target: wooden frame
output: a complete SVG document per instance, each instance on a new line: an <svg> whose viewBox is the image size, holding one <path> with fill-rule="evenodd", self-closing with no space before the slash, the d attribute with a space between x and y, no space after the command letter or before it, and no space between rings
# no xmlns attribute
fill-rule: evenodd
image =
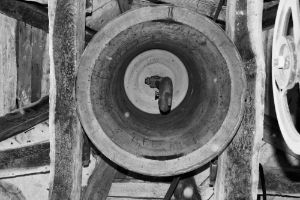
<svg viewBox="0 0 300 200"><path fill-rule="evenodd" d="M233 0L227 2L227 24L226 31L231 39L234 41L243 59L247 80L247 87L244 117L236 135L233 140L219 158L217 179L216 186L216 200L243 199L251 199L255 200L257 198L259 177L259 151L262 143L263 133L264 107L265 75L265 69L264 52L262 38L262 21L263 1L259 0Z"/></svg>
<svg viewBox="0 0 300 200"><path fill-rule="evenodd" d="M51 166L50 175L51 179L50 190L50 199L66 199L79 200L81 196L82 151L83 136L82 135L81 125L77 117L75 91L75 82L78 63L79 59L84 47L85 25L85 0L76 1L68 0L53 0L49 5L49 30L50 40L49 44L50 62L50 113L49 122L51 139L50 137L51 151L50 155L51 161Z"/></svg>

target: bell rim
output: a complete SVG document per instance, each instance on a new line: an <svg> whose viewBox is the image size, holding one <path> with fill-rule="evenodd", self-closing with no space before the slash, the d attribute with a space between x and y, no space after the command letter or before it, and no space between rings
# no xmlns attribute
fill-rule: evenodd
<svg viewBox="0 0 300 200"><path fill-rule="evenodd" d="M87 47L81 58L78 72L76 96L78 112L82 125L96 147L108 158L119 165L129 170L146 175L157 176L166 176L175 175L187 172L202 166L221 153L233 138L238 128L242 118L246 85L245 75L242 66L241 59L234 45L221 29L207 18L199 14L184 8L165 6L158 6L156 7L145 7L130 11L113 20L97 33ZM97 121L92 109L89 92L89 82L91 79L91 75L95 60L106 44L120 32L136 24L155 20L170 19L188 25L200 31L213 41L224 58L228 67L231 80L231 96L228 114L225 118L221 127L212 139L202 147L191 153L175 159L167 160L153 160L136 156L127 152L120 148L110 140L103 131ZM207 30L202 27L208 26ZM236 78L237 74L239 78Z"/></svg>

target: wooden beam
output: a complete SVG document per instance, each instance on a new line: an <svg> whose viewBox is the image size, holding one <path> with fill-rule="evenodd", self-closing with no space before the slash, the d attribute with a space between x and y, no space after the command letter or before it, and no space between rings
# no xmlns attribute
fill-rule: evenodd
<svg viewBox="0 0 300 200"><path fill-rule="evenodd" d="M101 158L97 156L97 163L93 172L90 178L89 178L87 187L84 195L83 200L106 200L107 197L111 188L113 180L117 171L117 170L112 167Z"/></svg>
<svg viewBox="0 0 300 200"><path fill-rule="evenodd" d="M45 7L36 5L37 4L30 4L25 2L14 0L0 0L0 13L4 14L8 16L16 19L20 21L22 21L35 27L43 30L47 32L48 32L48 21L47 10Z"/></svg>
<svg viewBox="0 0 300 200"><path fill-rule="evenodd" d="M262 29L261 25L262 19L263 1L259 0L233 0L227 2L227 9L226 32L236 45L245 64L244 67L246 73L247 83L247 89L245 103L244 117L237 133L233 140L227 148L221 155L218 160L218 171L216 185L216 200L225 200L238 199L253 200L257 198L257 192L259 177L258 166L259 168L259 152L262 142L264 110L265 66L262 36Z"/></svg>
<svg viewBox="0 0 300 200"><path fill-rule="evenodd" d="M0 161L1 159L0 168L0 172L1 170L0 176L1 178L16 175L16 176L21 174L16 171L27 171L27 173L30 173L30 169L34 169L39 168L45 166L49 166L50 162L49 151L50 153L50 144L49 142L45 142L15 149L9 149L4 151L0 151Z"/></svg>
<svg viewBox="0 0 300 200"><path fill-rule="evenodd" d="M211 18L213 18L216 12L218 6L219 0L161 0L158 2L163 2L175 5L175 6L184 7L188 8L189 9L205 15ZM218 20L225 21L225 9L222 7L218 16ZM157 0L149 0L155 2Z"/></svg>
<svg viewBox="0 0 300 200"><path fill-rule="evenodd" d="M28 3L16 0L0 0L0 13L16 19L30 25L40 29L43 30L48 33L49 32L49 28L48 11L46 7ZM96 32L96 31L88 27L86 27L86 42L89 42L93 36Z"/></svg>
<svg viewBox="0 0 300 200"><path fill-rule="evenodd" d="M54 200L66 199L79 200L81 197L82 163L82 146L83 140L81 126L80 122L77 116L75 92L75 84L77 69L79 65L79 60L85 44L84 40L85 32L85 10L86 0L77 1L71 0L58 0L56 1L49 1L49 34L50 70L50 110L49 129L52 136L50 139L51 148L50 159L51 157L50 190L50 194L49 199Z"/></svg>
<svg viewBox="0 0 300 200"><path fill-rule="evenodd" d="M2 117L0 117L0 141L2 141L8 138L16 135L31 128L32 127L48 119L49 113L49 98L50 97L46 96L39 101L24 108L13 111L13 112L9 113Z"/></svg>
<svg viewBox="0 0 300 200"><path fill-rule="evenodd" d="M1 14L0 15L0 33L1 37L0 38L0 67L0 116L2 116L16 108L16 99L17 77L16 52L15 37L16 24L16 20Z"/></svg>

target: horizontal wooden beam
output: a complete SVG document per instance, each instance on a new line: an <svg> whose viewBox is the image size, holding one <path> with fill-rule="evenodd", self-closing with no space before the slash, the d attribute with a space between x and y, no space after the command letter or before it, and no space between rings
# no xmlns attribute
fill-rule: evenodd
<svg viewBox="0 0 300 200"><path fill-rule="evenodd" d="M0 0L0 13L16 19L30 25L40 29L43 30L48 33L49 31L48 9L45 7L37 4L24 2L15 0ZM96 32L96 31L90 28L86 27L86 34L85 39L86 37L86 42L89 42L93 36Z"/></svg>
<svg viewBox="0 0 300 200"><path fill-rule="evenodd" d="M50 151L50 145L49 141L47 142L41 143L15 149L9 149L4 151L0 151L0 178L18 176L26 174L36 173L49 172L50 159L49 155Z"/></svg>
<svg viewBox="0 0 300 200"><path fill-rule="evenodd" d="M2 141L8 138L16 135L27 130L36 125L48 119L49 117L49 97L47 96L42 98L42 99L28 107L22 108L7 114L5 116L1 117L0 118L0 141Z"/></svg>

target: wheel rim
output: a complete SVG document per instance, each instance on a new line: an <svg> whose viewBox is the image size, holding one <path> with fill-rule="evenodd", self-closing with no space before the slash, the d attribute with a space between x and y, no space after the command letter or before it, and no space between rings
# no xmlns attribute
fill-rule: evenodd
<svg viewBox="0 0 300 200"><path fill-rule="evenodd" d="M274 31L272 53L273 57L272 62L272 82L274 101L276 113L281 132L286 143L291 150L296 154L300 154L300 135L297 129L297 124L295 121L298 108L297 102L293 106L291 102L299 101L298 96L299 91L300 71L299 63L300 53L300 21L299 0L287 0L285 1L281 0L278 8ZM288 23L292 22L293 25L292 30Z"/></svg>
<svg viewBox="0 0 300 200"><path fill-rule="evenodd" d="M107 25L99 32L96 35L86 49L82 56L78 73L77 88L76 92L80 119L84 128L94 144L104 155L114 162L130 170L147 175L162 176L176 175L190 171L204 165L216 156L228 145L235 133L238 127L242 117L245 88L245 77L242 66L241 60L234 45L220 28L214 24L209 19L185 9L165 6L158 7L150 7L142 8L128 12L121 17L114 20ZM90 84L95 63L99 55L109 42L113 38L119 35L123 31L135 25L150 21L170 20L170 16L176 24L184 24L194 28L206 36L218 49L229 68L228 73L231 79L230 104L228 108L228 112L220 128L211 139L200 148L186 154L164 160L157 160L133 154L122 148L111 140L99 124L93 110ZM107 56L107 60L112 59Z"/></svg>

